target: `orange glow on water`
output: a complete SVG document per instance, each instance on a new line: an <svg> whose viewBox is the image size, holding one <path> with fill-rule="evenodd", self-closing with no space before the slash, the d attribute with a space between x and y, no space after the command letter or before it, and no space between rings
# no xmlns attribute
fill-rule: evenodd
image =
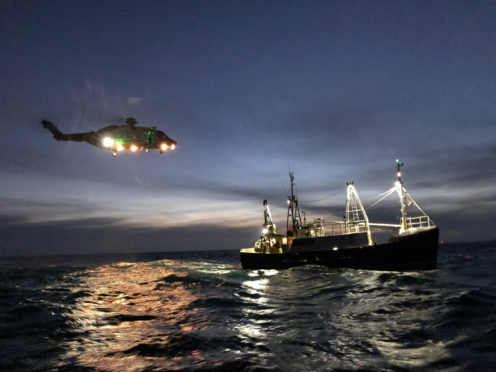
<svg viewBox="0 0 496 372"><path fill-rule="evenodd" d="M186 353L180 352L172 358L168 357L181 341L182 337L203 329L206 319L195 307L193 303L203 297L197 290L195 283L188 283L181 274L174 273L164 265L164 260L152 263L124 263L102 266L88 272L89 277L87 281L88 295L78 303L71 313L71 319L80 329L81 333L88 335L74 342L70 349L80 365L103 370L126 370L131 366L138 371L144 368L158 368L167 370L179 365L192 365L204 359L199 351L193 349Z"/></svg>

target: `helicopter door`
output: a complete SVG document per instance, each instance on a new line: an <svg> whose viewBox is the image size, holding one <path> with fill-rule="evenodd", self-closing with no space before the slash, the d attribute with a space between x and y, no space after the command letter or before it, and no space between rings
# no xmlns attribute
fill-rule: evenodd
<svg viewBox="0 0 496 372"><path fill-rule="evenodd" d="M154 143L154 133L151 131L146 131L145 134L145 143L146 145L150 145Z"/></svg>

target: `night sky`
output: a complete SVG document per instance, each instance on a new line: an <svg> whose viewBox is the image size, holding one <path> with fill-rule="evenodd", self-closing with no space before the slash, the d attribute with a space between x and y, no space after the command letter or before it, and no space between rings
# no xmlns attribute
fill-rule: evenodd
<svg viewBox="0 0 496 372"><path fill-rule="evenodd" d="M262 199L268 199L280 233L285 230L285 200L289 189L288 166L294 167L301 207L309 218L341 218L344 209L346 181L354 181L366 207L395 182L395 158L403 159L405 186L441 229L441 241L494 240L496 231L496 1L7 1L1 0L0 15L0 255L45 254L220 249L250 247L259 236L263 219ZM120 154L114 159L111 153L84 143L58 142L39 124L42 119L52 120L64 133L83 132L120 122L128 116L136 117L140 125L155 125L179 143L176 150L160 156L158 151ZM371 209L369 217L377 222L394 222L399 214L394 197L389 204Z"/></svg>

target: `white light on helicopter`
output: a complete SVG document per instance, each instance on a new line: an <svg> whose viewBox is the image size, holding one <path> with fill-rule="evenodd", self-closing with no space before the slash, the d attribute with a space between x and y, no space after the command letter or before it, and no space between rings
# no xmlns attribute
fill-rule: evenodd
<svg viewBox="0 0 496 372"><path fill-rule="evenodd" d="M176 147L176 145L174 144L171 145L171 150L174 150Z"/></svg>
<svg viewBox="0 0 496 372"><path fill-rule="evenodd" d="M168 148L167 144L164 143L160 145L162 146L160 147L162 151L163 151L167 150L167 146Z"/></svg>
<svg viewBox="0 0 496 372"><path fill-rule="evenodd" d="M113 146L114 145L114 141L113 139L109 137L105 137L103 140L103 146L107 148L109 148Z"/></svg>

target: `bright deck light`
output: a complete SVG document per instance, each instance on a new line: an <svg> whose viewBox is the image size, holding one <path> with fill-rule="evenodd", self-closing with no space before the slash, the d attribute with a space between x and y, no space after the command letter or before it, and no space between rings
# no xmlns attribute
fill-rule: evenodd
<svg viewBox="0 0 496 372"><path fill-rule="evenodd" d="M161 143L161 150L165 151L167 148L167 144L163 143L162 145Z"/></svg>
<svg viewBox="0 0 496 372"><path fill-rule="evenodd" d="M124 147L120 144L118 144L117 147L117 151L123 151L124 149Z"/></svg>
<svg viewBox="0 0 496 372"><path fill-rule="evenodd" d="M265 227L262 231L263 234L267 234L268 231Z"/></svg>
<svg viewBox="0 0 496 372"><path fill-rule="evenodd" d="M137 146L133 144L134 145L131 145L130 149L132 152L136 152L138 148Z"/></svg>

